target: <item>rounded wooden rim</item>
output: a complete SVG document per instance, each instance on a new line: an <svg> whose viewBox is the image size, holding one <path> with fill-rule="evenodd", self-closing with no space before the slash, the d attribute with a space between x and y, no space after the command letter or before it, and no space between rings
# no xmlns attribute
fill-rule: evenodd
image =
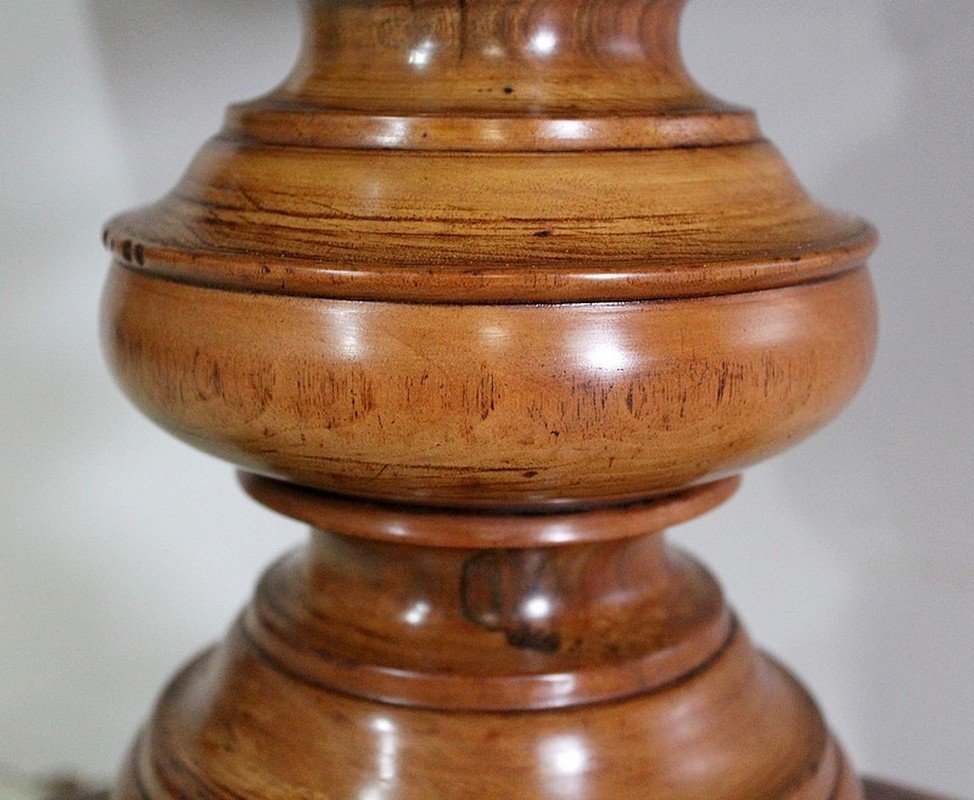
<svg viewBox="0 0 974 800"><path fill-rule="evenodd" d="M738 108L686 110L669 114L622 114L613 116L469 115L406 115L355 113L267 101L229 107L223 137L293 147L497 152L578 151L714 146L752 142L762 137L753 111Z"/></svg>
<svg viewBox="0 0 974 800"><path fill-rule="evenodd" d="M258 610L250 606L236 623L245 641L262 660L311 685L355 696L401 706L448 711L515 711L548 710L617 700L656 690L690 677L731 650L746 647L746 637L734 617L725 607L716 618L709 620L691 635L668 648L653 650L636 658L566 673L501 675L497 676L415 672L371 664L349 665L341 659L305 649L279 635L264 623Z"/></svg>
<svg viewBox="0 0 974 800"><path fill-rule="evenodd" d="M796 255L783 255L701 263L677 263L671 266L607 265L596 267L523 268L433 269L421 267L357 266L353 270L346 265L277 255L230 250L186 249L178 245L144 242L128 232L125 216L110 221L103 234L104 242L118 264L141 273L181 283L231 291L317 298L453 305L466 304L520 304L643 301L712 297L800 285L839 276L863 267L878 242L876 229L865 221L846 239Z"/></svg>
<svg viewBox="0 0 974 800"><path fill-rule="evenodd" d="M600 507L576 511L533 513L492 513L386 504L333 495L240 470L239 479L247 494L268 508L322 530L352 537L423 546L463 548L524 548L626 539L659 531L703 514L727 500L739 488L740 478L736 476L689 488L673 494L633 504Z"/></svg>

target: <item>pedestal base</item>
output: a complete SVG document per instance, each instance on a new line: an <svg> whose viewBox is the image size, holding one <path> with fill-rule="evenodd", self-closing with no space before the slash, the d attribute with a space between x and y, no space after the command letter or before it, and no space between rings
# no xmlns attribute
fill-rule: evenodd
<svg viewBox="0 0 974 800"><path fill-rule="evenodd" d="M167 689L112 797L116 800L291 800L296 797L335 800L618 800L631 797L681 800L860 800L861 789L808 693L787 672L752 647L708 573L688 556L668 546L656 527L691 517L727 495L735 483L702 487L628 509L577 512L559 527L568 542L529 547L529 531L550 532L557 519L548 515L483 516L484 529L506 537L507 547L474 547L477 518L349 502L250 478L250 493L295 516L331 520L331 532L316 531L309 544L279 561L263 578L254 603L242 614L224 642L189 665ZM397 543L449 530L464 546ZM640 518L651 530L638 535L631 520Z"/></svg>
<svg viewBox="0 0 974 800"><path fill-rule="evenodd" d="M238 629L226 646L195 661L169 688L150 726L135 747L130 766L113 793L115 800L178 798L279 798L316 797L369 800L504 798L510 800L653 798L657 800L702 800L733 799L854 800L861 797L859 786L806 694L785 672L752 652L740 635L707 669L665 690L620 702L554 711L515 713L449 713L405 708L348 697L316 687L280 672L247 647Z"/></svg>

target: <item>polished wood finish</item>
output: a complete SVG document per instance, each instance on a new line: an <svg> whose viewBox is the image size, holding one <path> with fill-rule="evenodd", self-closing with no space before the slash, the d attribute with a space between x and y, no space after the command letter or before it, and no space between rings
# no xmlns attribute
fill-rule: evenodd
<svg viewBox="0 0 974 800"><path fill-rule="evenodd" d="M678 800L859 800L862 788L813 702L793 677L753 647L706 569L667 544L662 530L704 513L731 496L740 470L792 445L834 417L860 386L875 348L876 310L865 260L876 239L868 223L825 209L808 197L748 111L713 99L691 81L678 57L678 0L434 0L426 2L307 0L304 49L292 74L269 96L231 108L222 133L205 145L178 186L157 204L111 220L103 236L114 257L102 310L106 353L120 385L144 412L186 442L238 465L245 491L268 507L313 525L311 541L272 566L224 641L192 662L167 689L113 792L115 800L308 797L401 800L471 798L607 800L633 796Z"/></svg>
<svg viewBox="0 0 974 800"><path fill-rule="evenodd" d="M716 797L852 798L859 795L839 754L829 740L810 700L782 671L759 659L740 639L708 671L673 688L643 695L624 703L586 706L540 713L461 714L367 702L294 679L262 658L235 632L218 653L209 653L189 666L170 687L116 792L122 796L175 797L220 795L290 797L319 793L323 797L503 798L599 798L641 796L672 800L709 800Z"/></svg>
<svg viewBox="0 0 974 800"><path fill-rule="evenodd" d="M149 277L116 265L111 275L105 306L109 353L119 382L143 410L182 439L254 471L328 491L380 500L438 505L520 508L632 501L731 474L790 445L832 417L856 389L873 352L875 320L870 282L864 270L792 287L709 298L611 304L457 305L349 301L218 290Z"/></svg>
<svg viewBox="0 0 974 800"><path fill-rule="evenodd" d="M600 506L580 511L549 511L542 515L497 512L489 514L450 509L359 502L243 472L240 481L249 495L267 507L320 529L361 538L439 547L494 548L518 548L534 546L607 541L637 537L681 523L712 509L729 498L739 486L739 478L728 478L670 494L663 503L657 500L623 505Z"/></svg>
<svg viewBox="0 0 974 800"><path fill-rule="evenodd" d="M716 657L734 636L735 626L713 579L690 559L666 548L663 536L642 535L635 538L548 548L423 547L362 540L335 533L318 533L309 548L285 559L266 573L255 603L243 617L247 637L265 656L312 683L395 703L447 709L520 710L578 704L618 698L672 683Z"/></svg>
<svg viewBox="0 0 974 800"><path fill-rule="evenodd" d="M107 241L121 262L140 271L213 287L328 298L429 302L520 303L657 299L722 294L792 285L858 268L874 244L874 233L865 223L826 211L808 198L775 149L762 139L735 146L703 147L696 142L669 149L610 151L584 149L559 153L424 152L391 146L373 151L310 149L234 137L232 128L204 147L175 191L149 209L112 220Z"/></svg>

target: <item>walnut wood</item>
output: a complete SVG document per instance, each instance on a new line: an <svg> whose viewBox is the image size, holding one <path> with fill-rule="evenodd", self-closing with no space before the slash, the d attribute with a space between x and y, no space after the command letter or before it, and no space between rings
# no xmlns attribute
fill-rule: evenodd
<svg viewBox="0 0 974 800"><path fill-rule="evenodd" d="M635 300L726 294L812 281L861 266L876 237L863 222L825 211L807 197L775 149L762 140L736 146L607 151L597 149L555 154L418 152L394 147L365 151L284 146L236 137L231 129L204 147L175 191L149 209L112 220L105 236L120 262L138 270L194 284L286 295L438 303L512 303Z"/></svg>
<svg viewBox="0 0 974 800"><path fill-rule="evenodd" d="M533 509L552 506L631 502L731 474L796 442L832 417L857 388L873 352L875 319L870 281L862 268L830 279L780 289L706 298L631 303L488 306L346 301L217 290L147 276L116 265L110 276L104 308L107 349L120 385L151 418L193 445L259 473L342 494L416 504Z"/></svg>
<svg viewBox="0 0 974 800"><path fill-rule="evenodd" d="M549 548L432 548L355 539L332 533L317 533L310 547L282 560L264 576L255 602L242 619L242 631L264 657L309 683L388 702L442 709L521 710L588 703L640 693L674 682L716 658L734 637L735 626L713 579L691 559L666 547L661 535Z"/></svg>
<svg viewBox="0 0 974 800"><path fill-rule="evenodd" d="M865 261L876 240L868 223L827 210L808 197L748 111L716 100L695 85L678 59L678 0L432 0L428 2L307 0L304 48L291 75L271 95L230 109L223 131L204 146L178 186L157 204L113 219L103 235L114 256L102 310L106 353L120 385L143 411L177 436L240 467L243 486L259 503L313 525L312 540L271 567L224 641L190 663L166 690L115 788L114 800L333 798L399 800L470 798L607 800L635 796L666 800L860 800L862 788L812 700L793 677L753 647L704 567L666 543L662 530L708 511L735 491L738 471L796 443L835 416L864 379L875 347L876 310Z"/></svg>
<svg viewBox="0 0 974 800"><path fill-rule="evenodd" d="M511 548L623 539L660 531L706 512L728 499L739 486L739 478L729 478L686 489L668 496L664 504L657 500L626 505L604 506L561 513L553 511L540 515L496 512L484 513L359 502L244 472L240 472L241 484L250 496L273 510L321 529L355 537L438 547Z"/></svg>
<svg viewBox="0 0 974 800"><path fill-rule="evenodd" d="M171 685L116 791L117 796L179 797L217 795L291 797L316 792L325 797L467 798L481 796L512 798L615 798L636 795L670 800L777 797L800 798L858 797L858 793L807 696L779 669L757 657L740 639L708 670L675 686L619 703L531 713L451 713L368 702L297 681L265 661L235 631L219 651L207 653L184 670Z"/></svg>

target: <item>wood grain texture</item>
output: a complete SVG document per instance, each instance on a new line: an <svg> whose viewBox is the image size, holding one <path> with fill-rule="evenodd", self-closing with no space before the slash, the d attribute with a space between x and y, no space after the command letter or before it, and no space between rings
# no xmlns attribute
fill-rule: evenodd
<svg viewBox="0 0 974 800"><path fill-rule="evenodd" d="M728 475L790 446L832 418L857 389L874 350L875 313L870 280L863 269L813 284L718 297L621 304L465 306L329 300L207 289L145 276L118 266L112 271L104 307L106 349L120 383L137 405L163 426L192 444L255 472L331 492L379 500L443 506L531 508L629 502Z"/></svg>
<svg viewBox="0 0 974 800"><path fill-rule="evenodd" d="M223 130L203 147L176 188L156 204L114 218L103 233L113 258L102 307L104 349L120 385L138 407L174 435L241 468L243 486L259 503L313 525L312 540L271 567L224 641L189 664L166 690L113 791L113 800L470 800L619 800L862 800L861 786L811 698L789 673L754 648L707 570L666 543L662 530L705 512L731 496L740 470L796 443L833 418L860 386L875 350L876 310L866 260L876 241L868 222L826 209L809 197L747 110L716 100L691 81L678 56L679 0L306 0L304 47L290 76L268 96L230 108Z"/></svg>
<svg viewBox="0 0 974 800"><path fill-rule="evenodd" d="M506 549L424 548L352 539L319 532L310 546L283 559L264 576L254 606L243 616L242 629L252 645L283 670L314 685L398 704L450 710L511 711L577 705L639 694L673 682L709 663L729 644L737 628L713 579L689 557L665 546L662 535L568 547Z"/></svg>
<svg viewBox="0 0 974 800"><path fill-rule="evenodd" d="M254 499L277 512L309 524L314 528L357 538L435 547L483 548L509 549L620 540L643 536L699 516L727 500L738 488L741 479L734 477L688 488L659 499L623 505L600 506L584 510L550 511L543 514L506 513L496 510L485 512L363 502L325 493L245 472L239 474L244 490Z"/></svg>
<svg viewBox="0 0 974 800"><path fill-rule="evenodd" d="M220 137L204 147L177 188L153 207L112 221L105 236L120 261L140 271L203 285L290 295L444 303L515 303L650 299L723 294L806 282L859 267L875 244L872 228L857 219L829 212L809 199L774 148L765 142L736 146L550 154L420 153L399 150L355 151L260 145Z"/></svg>
<svg viewBox="0 0 974 800"><path fill-rule="evenodd" d="M427 2L306 3L307 31L303 53L289 79L267 97L232 108L223 132L205 145L178 186L158 204L112 220L104 236L118 258L131 268L207 286L337 298L431 302L565 302L709 295L789 285L860 266L875 243L875 231L864 221L827 210L809 198L773 146L762 139L751 112L717 101L694 84L678 57L677 30L682 1L640 0L478 0Z"/></svg>
<svg viewBox="0 0 974 800"><path fill-rule="evenodd" d="M644 535L538 547L434 547L321 531L266 572L252 601L222 643L190 664L167 689L115 789L114 798L248 797L267 798L313 794L346 798L370 797L375 790L394 798L615 798L639 785L661 798L775 798L860 800L858 784L811 698L785 670L755 650L727 608L715 581L702 567L649 528ZM684 496L658 498L656 519L687 515ZM546 515L521 515L518 525L547 524Z"/></svg>
<svg viewBox="0 0 974 800"><path fill-rule="evenodd" d="M788 676L739 642L703 675L629 701L545 712L460 714L377 704L311 687L267 665L234 635L219 653L210 652L191 664L168 689L116 794L125 797L250 796L277 798L312 795L367 799L376 790L389 797L457 800L480 796L529 800L540 798L618 798L645 787L645 796L667 800L859 797L857 788L845 783L844 764L817 717L812 702Z"/></svg>

